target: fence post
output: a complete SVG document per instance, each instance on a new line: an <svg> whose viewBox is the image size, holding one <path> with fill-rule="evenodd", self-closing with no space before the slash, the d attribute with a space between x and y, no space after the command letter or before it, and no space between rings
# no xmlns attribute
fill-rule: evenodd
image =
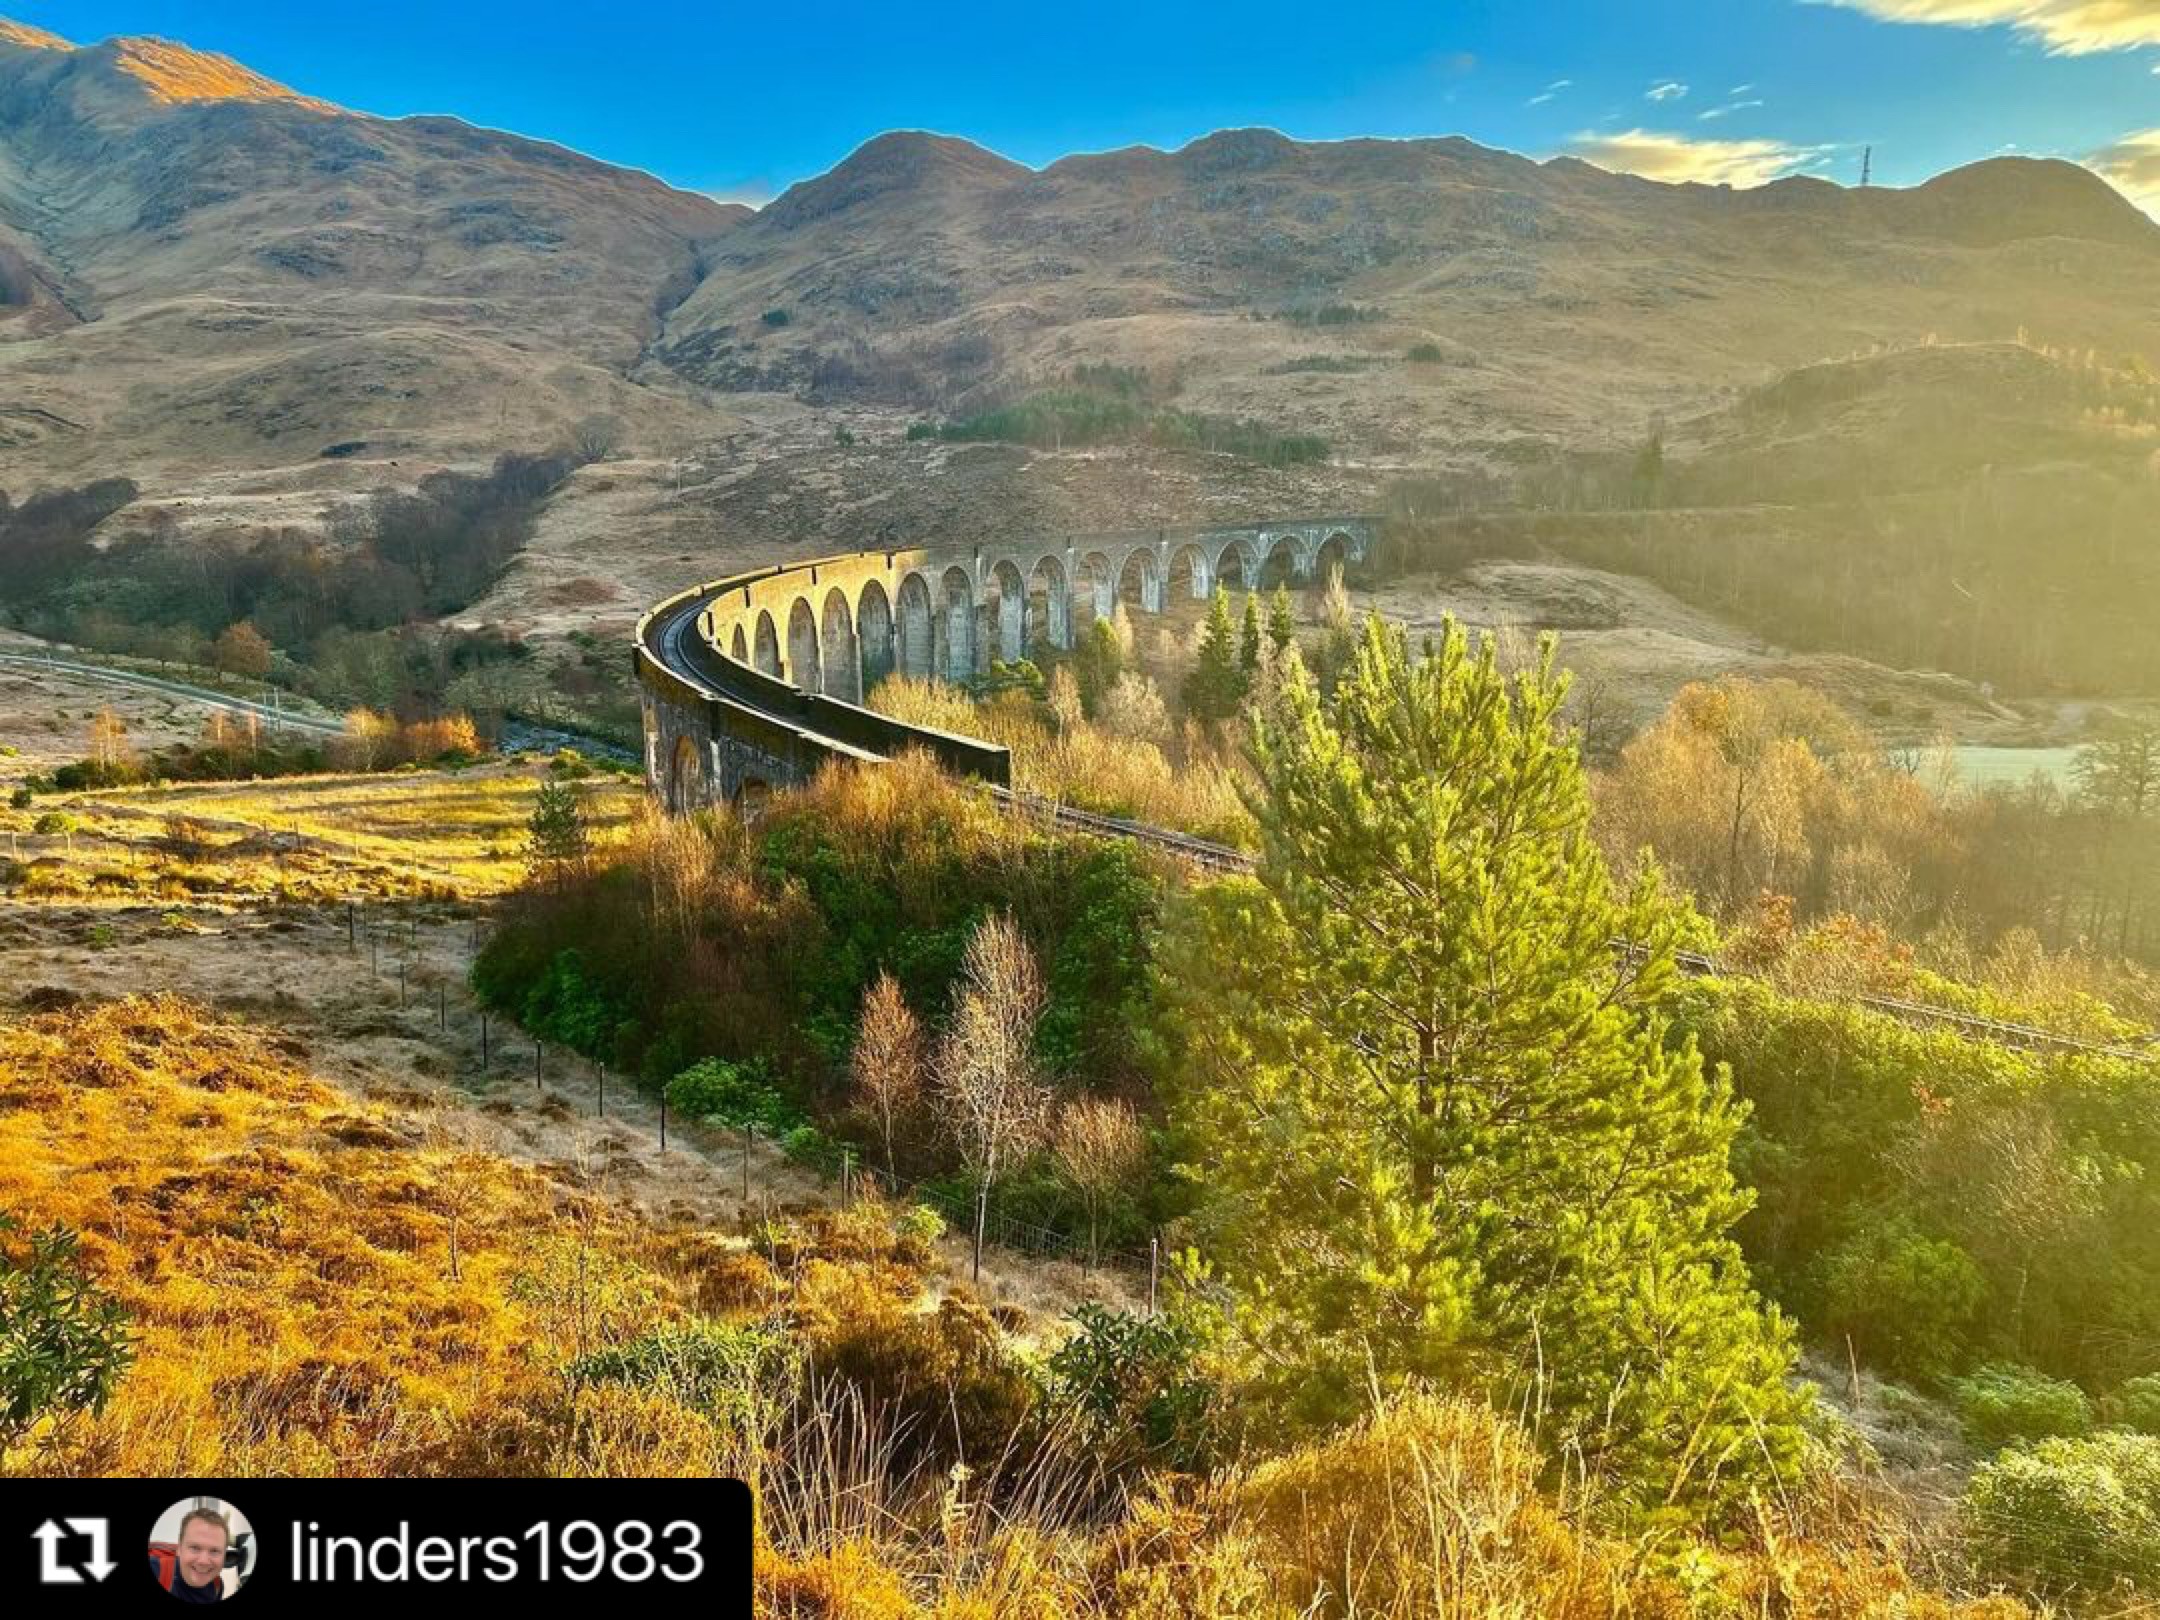
<svg viewBox="0 0 2160 1620"><path fill-rule="evenodd" d="M599 1093L598 1102L598 1114L600 1118L605 1119L605 1089L606 1069L605 1062L597 1064L597 1073Z"/></svg>
<svg viewBox="0 0 2160 1620"><path fill-rule="evenodd" d="M742 1195L746 1205L751 1195L751 1179L750 1175L752 1142L752 1127L747 1123L743 1126L742 1169Z"/></svg>
<svg viewBox="0 0 2160 1620"><path fill-rule="evenodd" d="M544 1043L536 1039L535 1050L535 1076L536 1090L542 1089L542 1067L544 1055Z"/></svg>
<svg viewBox="0 0 2160 1620"><path fill-rule="evenodd" d="M348 898L346 909L347 914L348 944L349 951L356 950L356 927L354 902Z"/></svg>
<svg viewBox="0 0 2160 1620"><path fill-rule="evenodd" d="M660 1151L663 1155L667 1149L667 1096L663 1087L660 1104Z"/></svg>
<svg viewBox="0 0 2160 1620"><path fill-rule="evenodd" d="M1159 1266L1159 1236L1151 1234L1150 1243L1148 1293L1148 1311L1151 1318L1156 1315Z"/></svg>
<svg viewBox="0 0 2160 1620"><path fill-rule="evenodd" d="M407 1004L407 984L408 962L402 955L399 964L399 1009L404 1010Z"/></svg>
<svg viewBox="0 0 2160 1620"><path fill-rule="evenodd" d="M438 984L438 1021L439 1031L447 1031L447 982L443 981Z"/></svg>
<svg viewBox="0 0 2160 1620"><path fill-rule="evenodd" d="M481 1014L482 1073L486 1075L490 1066L489 1030L489 1016L484 1009Z"/></svg>

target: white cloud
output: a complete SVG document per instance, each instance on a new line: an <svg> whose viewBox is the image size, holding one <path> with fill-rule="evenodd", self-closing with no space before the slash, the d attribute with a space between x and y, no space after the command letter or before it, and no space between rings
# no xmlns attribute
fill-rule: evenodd
<svg viewBox="0 0 2160 1620"><path fill-rule="evenodd" d="M1764 106L1766 102L1758 97L1745 100L1735 101L1715 108L1707 109L1698 115L1698 121L1711 121L1723 118L1737 112Z"/></svg>
<svg viewBox="0 0 2160 1620"><path fill-rule="evenodd" d="M2160 45L2160 4L2153 0L1812 0L1857 10L1888 21L1972 27L2006 25L2044 43L2052 53L2077 54Z"/></svg>
<svg viewBox="0 0 2160 1620"><path fill-rule="evenodd" d="M1739 97L1747 95L1756 88L1752 82L1732 87L1727 93L1729 97Z"/></svg>
<svg viewBox="0 0 2160 1620"><path fill-rule="evenodd" d="M2160 127L2130 134L2087 157L2085 163L2153 217L2160 220Z"/></svg>
<svg viewBox="0 0 2160 1620"><path fill-rule="evenodd" d="M1562 92L1572 87L1573 81L1569 79L1561 79L1551 83L1539 94L1528 99L1526 106L1537 106L1550 102Z"/></svg>
<svg viewBox="0 0 2160 1620"><path fill-rule="evenodd" d="M1689 91L1689 87L1684 83L1669 80L1658 83L1647 92L1646 99L1660 103L1685 97Z"/></svg>
<svg viewBox="0 0 2160 1620"><path fill-rule="evenodd" d="M1769 139L1720 141L1635 129L1616 134L1585 132L1577 136L1569 148L1572 154L1600 167L1667 183L1727 184L1742 188L1762 185L1803 168L1818 157L1823 149L1794 147Z"/></svg>

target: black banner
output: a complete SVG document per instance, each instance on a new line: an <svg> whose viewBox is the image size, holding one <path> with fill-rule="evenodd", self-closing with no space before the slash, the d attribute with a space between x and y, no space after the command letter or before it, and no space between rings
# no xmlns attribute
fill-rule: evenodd
<svg viewBox="0 0 2160 1620"><path fill-rule="evenodd" d="M7 1607L43 1615L161 1612L164 1605L233 1601L261 1614L304 1615L292 1602L329 1591L381 1601L391 1616L472 1615L474 1602L499 1593L661 1601L652 1613L698 1612L718 1619L751 1613L752 1499L740 1481L394 1480L24 1480L0 1482L0 1589L13 1594Z"/></svg>

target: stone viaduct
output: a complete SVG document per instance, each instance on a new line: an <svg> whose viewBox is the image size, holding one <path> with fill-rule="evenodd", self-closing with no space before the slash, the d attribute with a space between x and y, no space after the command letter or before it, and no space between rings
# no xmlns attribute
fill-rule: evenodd
<svg viewBox="0 0 2160 1620"><path fill-rule="evenodd" d="M647 785L674 812L803 782L829 757L884 758L907 746L926 748L957 772L1008 784L1010 763L1003 748L891 720L861 706L864 692L889 672L961 680L1041 644L1068 650L1090 621L1125 603L1129 612L1161 612L1176 594L1206 599L1218 585L1271 589L1278 583L1309 582L1369 558L1379 525L1372 517L1336 517L1235 527L1165 530L1002 545L861 551L753 571L697 586L654 607L638 624L634 657L641 688Z"/></svg>

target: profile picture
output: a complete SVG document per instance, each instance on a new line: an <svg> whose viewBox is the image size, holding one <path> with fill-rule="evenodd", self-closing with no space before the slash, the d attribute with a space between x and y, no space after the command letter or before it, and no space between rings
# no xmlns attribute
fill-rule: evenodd
<svg viewBox="0 0 2160 1620"><path fill-rule="evenodd" d="M255 1537L245 1514L214 1497L196 1496L183 1499L164 1510L152 1529L148 1546L151 1575L160 1587L181 1602L196 1604L220 1602L235 1597L253 1572L256 1549Z"/></svg>

